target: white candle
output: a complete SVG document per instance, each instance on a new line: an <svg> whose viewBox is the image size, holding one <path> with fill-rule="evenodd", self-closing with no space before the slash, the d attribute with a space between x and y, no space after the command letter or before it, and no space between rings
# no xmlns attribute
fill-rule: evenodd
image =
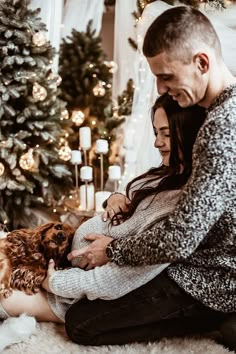
<svg viewBox="0 0 236 354"><path fill-rule="evenodd" d="M107 191L100 191L95 193L95 210L98 212L103 212L104 210L102 206L103 202L111 195L111 192Z"/></svg>
<svg viewBox="0 0 236 354"><path fill-rule="evenodd" d="M92 167L88 166L84 166L80 168L80 177L82 181L92 181L93 177L93 171Z"/></svg>
<svg viewBox="0 0 236 354"><path fill-rule="evenodd" d="M121 179L121 170L120 166L116 165L111 165L113 166L109 166L108 171L110 181L111 180L116 181Z"/></svg>
<svg viewBox="0 0 236 354"><path fill-rule="evenodd" d="M81 164L82 160L81 153L81 151L77 150L72 150L71 153L71 163L74 164Z"/></svg>
<svg viewBox="0 0 236 354"><path fill-rule="evenodd" d="M107 154L108 150L108 141L104 139L100 139L96 140L96 153L101 154Z"/></svg>
<svg viewBox="0 0 236 354"><path fill-rule="evenodd" d="M86 189L86 185L81 185L80 188L80 205L79 209L84 210L85 210L89 211L94 209L94 185L92 184L87 184L87 188ZM87 193L87 209L86 206L86 191Z"/></svg>
<svg viewBox="0 0 236 354"><path fill-rule="evenodd" d="M90 149L91 145L91 131L90 127L81 127L79 131L80 147L85 150L86 150Z"/></svg>

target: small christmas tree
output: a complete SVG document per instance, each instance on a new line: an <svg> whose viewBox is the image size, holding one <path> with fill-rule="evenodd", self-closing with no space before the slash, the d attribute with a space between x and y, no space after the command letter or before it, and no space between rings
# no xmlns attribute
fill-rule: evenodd
<svg viewBox="0 0 236 354"><path fill-rule="evenodd" d="M69 111L72 116L74 134L70 136L70 147L77 149L79 144L79 128L84 125L90 126L92 130L92 135L93 139L97 139L96 131L101 130L99 124L103 129L105 120L104 109L111 103L111 91L112 71L110 66L110 62L106 61L106 56L102 48L101 38L95 35L95 31L91 29L92 24L91 20L88 24L86 32L79 32L73 29L71 35L62 41L59 63L59 73L62 78L61 91L61 98L67 102Z"/></svg>
<svg viewBox="0 0 236 354"><path fill-rule="evenodd" d="M40 9L34 10L29 9L30 0L0 0L0 139L0 222L6 224L9 229L22 226L21 218L30 214L31 206L48 205L58 202L68 192L72 185L71 174L63 160L70 159L70 151L67 147L65 138L63 146L59 147L62 137L66 138L68 126L68 113L65 109L65 104L58 97L58 85L60 77L52 72L50 68L54 55L54 51L44 34L45 27L38 16Z"/></svg>
<svg viewBox="0 0 236 354"><path fill-rule="evenodd" d="M115 138L115 130L124 120L117 114L116 104L112 101L111 92L112 77L113 73L116 68L116 64L112 61L108 61L102 47L102 41L100 37L95 35L95 31L92 28L92 23L90 20L85 32L79 32L73 29L71 35L62 41L60 53L59 66L59 73L62 78L61 91L61 98L67 102L67 107L71 116L73 133L69 137L69 144L72 149L78 149L79 145L79 129L83 126L90 126L92 134L92 141L93 147L90 152L90 160L95 168L95 185L99 185L99 178L100 174L98 170L100 166L99 156L95 155L94 144L97 139L107 139L110 147ZM109 153L104 156L104 174L106 179L109 162L109 157L111 153L111 149L109 149Z"/></svg>

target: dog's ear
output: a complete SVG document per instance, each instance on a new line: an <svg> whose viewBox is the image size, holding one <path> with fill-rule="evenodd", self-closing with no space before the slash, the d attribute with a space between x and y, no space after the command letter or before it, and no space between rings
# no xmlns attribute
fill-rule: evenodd
<svg viewBox="0 0 236 354"><path fill-rule="evenodd" d="M48 223L41 225L38 226L38 227L34 229L34 234L42 238L43 238L43 236L45 232L53 227L54 227L55 223L53 222L49 223Z"/></svg>

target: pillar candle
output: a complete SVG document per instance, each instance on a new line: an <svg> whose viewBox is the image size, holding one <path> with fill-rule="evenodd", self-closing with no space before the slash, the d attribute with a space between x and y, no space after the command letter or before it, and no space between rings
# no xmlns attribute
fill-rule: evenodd
<svg viewBox="0 0 236 354"><path fill-rule="evenodd" d="M92 184L87 184L87 211L93 210L94 208L94 185ZM81 185L80 188L80 205L79 209L82 210L86 210L86 185Z"/></svg>
<svg viewBox="0 0 236 354"><path fill-rule="evenodd" d="M81 152L80 150L72 150L71 153L71 163L74 164L81 164L82 161Z"/></svg>
<svg viewBox="0 0 236 354"><path fill-rule="evenodd" d="M92 181L93 177L93 168L90 166L84 166L80 168L80 177L82 181Z"/></svg>
<svg viewBox="0 0 236 354"><path fill-rule="evenodd" d="M104 210L102 206L103 202L111 195L111 192L107 191L100 191L95 193L95 210L98 212L103 212Z"/></svg>
<svg viewBox="0 0 236 354"><path fill-rule="evenodd" d="M90 149L91 145L91 131L90 127L81 127L79 131L80 147L85 150L86 150Z"/></svg>
<svg viewBox="0 0 236 354"><path fill-rule="evenodd" d="M111 165L113 166L109 166L108 171L110 181L111 180L120 180L121 176L121 170L120 166L116 165Z"/></svg>
<svg viewBox="0 0 236 354"><path fill-rule="evenodd" d="M107 154L108 150L108 141L104 139L100 139L96 140L96 153L101 154Z"/></svg>

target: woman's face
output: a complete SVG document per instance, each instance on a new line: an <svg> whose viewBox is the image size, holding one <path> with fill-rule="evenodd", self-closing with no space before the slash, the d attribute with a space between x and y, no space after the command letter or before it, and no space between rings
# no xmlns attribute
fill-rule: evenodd
<svg viewBox="0 0 236 354"><path fill-rule="evenodd" d="M154 132L156 137L154 145L156 149L157 147L162 157L162 161L163 165L168 166L169 166L169 161L171 149L169 125L166 114L163 108L159 107L155 112L153 124Z"/></svg>

